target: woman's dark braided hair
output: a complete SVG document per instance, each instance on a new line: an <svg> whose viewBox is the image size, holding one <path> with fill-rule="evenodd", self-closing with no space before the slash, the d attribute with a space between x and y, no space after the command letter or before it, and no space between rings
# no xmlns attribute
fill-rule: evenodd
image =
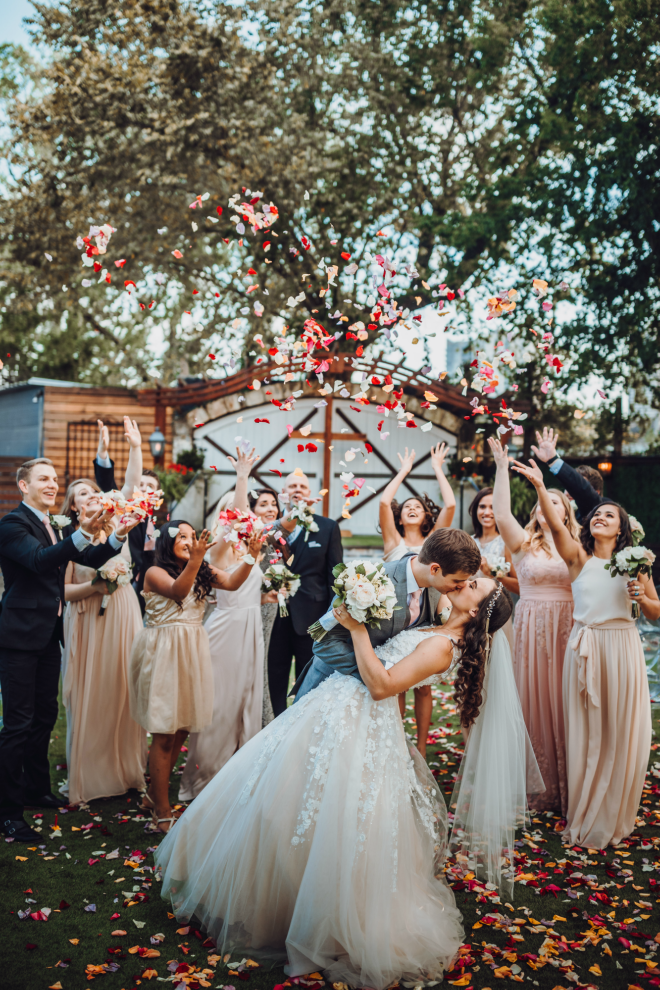
<svg viewBox="0 0 660 990"><path fill-rule="evenodd" d="M401 522L401 514L403 507L407 501L412 500L418 501L422 506L424 513L424 518L420 525L422 536L425 538L433 529L441 510L439 506L424 492L421 496L412 496L399 504L395 499L391 503L391 509L393 514L395 527L401 536L405 536L404 528Z"/></svg>
<svg viewBox="0 0 660 990"><path fill-rule="evenodd" d="M455 696L460 715L460 722L463 727L469 728L477 718L482 702L482 690L489 648L489 637L502 628L511 615L513 607L512 601L507 591L501 584L497 589L483 599L479 606L476 616L469 621L460 644L462 651L455 680Z"/></svg>
<svg viewBox="0 0 660 990"><path fill-rule="evenodd" d="M169 529L176 529L183 524L187 525L194 530L193 526L184 519L175 519L164 524L157 539L153 565L163 568L166 572L176 580L184 568L186 564L174 555L174 546L176 536L170 536ZM205 599L212 592L214 578L213 571L207 561L203 560L196 577L193 590L198 601Z"/></svg>

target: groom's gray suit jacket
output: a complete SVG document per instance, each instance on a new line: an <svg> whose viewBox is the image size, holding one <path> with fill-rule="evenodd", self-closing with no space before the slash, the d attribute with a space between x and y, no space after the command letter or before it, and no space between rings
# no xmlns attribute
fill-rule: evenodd
<svg viewBox="0 0 660 990"><path fill-rule="evenodd" d="M292 690L298 700L335 672L353 676L361 680L354 651L350 632L338 624L327 633L321 641L314 644L314 655ZM398 607L390 619L380 620L380 627L367 627L371 643L375 648L408 627L410 612L407 603L407 562L415 554L411 553L394 562L385 563L384 569L392 581L396 594ZM435 622L440 593L432 588L425 588L420 599L420 615L414 626L429 625Z"/></svg>

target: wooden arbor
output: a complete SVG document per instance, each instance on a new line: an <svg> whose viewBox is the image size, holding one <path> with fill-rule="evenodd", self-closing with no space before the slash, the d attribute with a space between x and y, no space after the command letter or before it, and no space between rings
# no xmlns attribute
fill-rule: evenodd
<svg viewBox="0 0 660 990"><path fill-rule="evenodd" d="M264 385L284 385L285 374L294 374L287 387L292 391L307 384L306 392L311 395L320 387L320 382L306 379L310 372L304 370L306 357L299 357L280 365L272 361L242 369L235 374L222 379L207 379L170 388L143 389L138 392L139 404L155 406L155 424L162 429L165 423L167 407L180 408L197 408L252 388L255 380ZM425 390L432 391L438 398L438 406L458 417L469 415L472 410L468 398L461 394L460 388L432 380L418 371L412 371L402 364L387 359L381 354L372 359L361 359L350 353L338 353L327 356L330 366L323 379L334 384L337 379L347 382L375 379L373 386L381 389L388 375L397 391L403 389L404 395L423 402ZM331 485L331 447L334 439L364 441L366 435L357 431L342 412L338 413L353 432L339 435L332 432L334 394L323 395L326 402L323 432L312 433L306 439L324 440L323 462L323 488L329 490ZM323 510L327 516L329 509L329 495L325 494ZM264 461L277 451L275 447L264 456ZM383 393L382 401L388 398L388 393Z"/></svg>

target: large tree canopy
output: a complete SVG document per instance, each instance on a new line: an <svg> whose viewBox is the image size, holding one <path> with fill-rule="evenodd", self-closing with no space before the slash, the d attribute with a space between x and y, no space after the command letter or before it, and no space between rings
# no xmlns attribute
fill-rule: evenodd
<svg viewBox="0 0 660 990"><path fill-rule="evenodd" d="M537 274L574 284L573 305L560 324L574 379L596 369L614 379L657 367L657 172L657 4L630 2L494 0L277 2L250 0L244 4L135 0L66 0L56 8L36 3L35 33L50 51L39 91L10 105L10 176L3 201L0 346L13 354L7 372L18 379L34 372L91 381L134 382L206 371L209 342L226 356L247 358L246 331L272 333L272 317L282 314L292 326L313 311L342 310L353 320L372 291L363 261L378 251L412 263L429 286L401 284L400 304L413 307L431 300L432 281L490 291L500 276ZM262 237L248 236L239 250L226 200L243 189L259 190L281 213L267 252ZM112 282L81 288L80 251L74 242L94 222L115 226L108 259L127 259L121 271L110 264ZM330 265L339 267L338 283L323 294ZM356 275L346 275L342 252L360 265ZM192 199L208 190L204 210L189 210ZM519 328L537 317L519 308ZM138 283L130 298L124 293L124 278ZM301 291L305 298L295 309L286 301Z"/></svg>

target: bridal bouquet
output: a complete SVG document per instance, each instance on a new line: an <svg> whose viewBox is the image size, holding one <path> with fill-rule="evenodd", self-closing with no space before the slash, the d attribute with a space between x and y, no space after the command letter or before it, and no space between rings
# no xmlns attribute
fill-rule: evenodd
<svg viewBox="0 0 660 990"><path fill-rule="evenodd" d="M284 617L289 614L286 604L286 599L296 594L300 584L300 576L290 571L286 565L279 563L273 563L264 571L262 590L266 592L273 590L277 591L280 617Z"/></svg>
<svg viewBox="0 0 660 990"><path fill-rule="evenodd" d="M370 626L380 626L380 620L391 618L397 602L394 586L385 571L383 563L366 560L352 560L348 564L340 563L333 568L334 581L333 588L336 597L333 601L333 608L344 603L353 619ZM318 620L307 630L314 640L320 641L327 632Z"/></svg>
<svg viewBox="0 0 660 990"><path fill-rule="evenodd" d="M619 575L627 576L634 581L640 574L651 576L652 572L652 565L656 558L654 552L640 545L628 547L612 555L610 560L604 567L609 570L612 577ZM640 610L637 602L633 602L632 613L634 619L639 618Z"/></svg>
<svg viewBox="0 0 660 990"><path fill-rule="evenodd" d="M633 544L634 548L640 545L645 537L645 530L641 524L634 516L630 515L629 517L629 521L632 533Z"/></svg>
<svg viewBox="0 0 660 990"><path fill-rule="evenodd" d="M310 506L306 503L301 501L292 505L288 514L291 519L295 519L305 531L305 542L308 541L310 532L315 533L319 528L314 519L314 515Z"/></svg>
<svg viewBox="0 0 660 990"><path fill-rule="evenodd" d="M510 569L510 563L506 561L505 557L493 554L486 554L485 557L489 568L491 572L492 577L497 578L507 575Z"/></svg>
<svg viewBox="0 0 660 990"><path fill-rule="evenodd" d="M103 595L99 615L104 615L111 596L118 588L129 584L131 579L129 566L126 560L120 554L107 561L102 567L98 569L96 575L92 580L92 584L100 580L106 581L107 593Z"/></svg>

